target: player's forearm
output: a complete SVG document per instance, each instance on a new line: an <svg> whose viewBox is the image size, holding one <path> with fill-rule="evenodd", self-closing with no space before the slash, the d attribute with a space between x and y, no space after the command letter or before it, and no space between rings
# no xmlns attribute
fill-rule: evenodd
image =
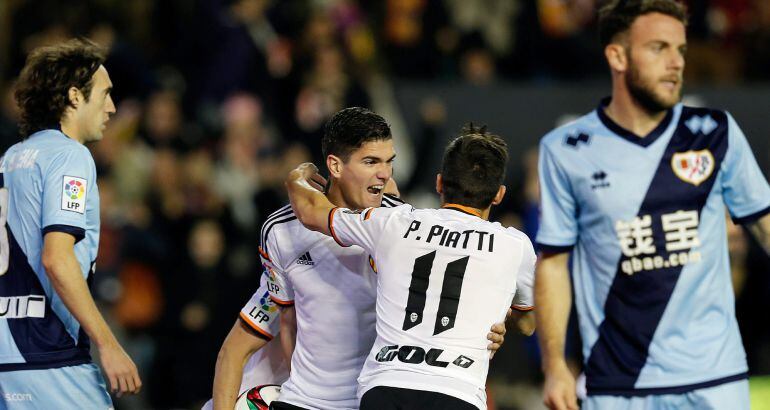
<svg viewBox="0 0 770 410"><path fill-rule="evenodd" d="M249 357L268 342L252 335L243 329L241 323L237 321L226 338L218 354L215 369L215 374L213 386L213 405L215 410L224 409L229 410L234 408L239 391L244 367Z"/></svg>
<svg viewBox="0 0 770 410"><path fill-rule="evenodd" d="M283 352L286 360L290 367L291 360L293 353L296 341L297 324L296 323L296 313L294 307L286 307L281 308L280 321L280 339Z"/></svg>
<svg viewBox="0 0 770 410"><path fill-rule="evenodd" d="M110 344L117 344L117 341L96 306L86 282L81 272L81 267L73 252L63 252L47 253L44 249L43 264L53 287L67 308L72 314L86 333L98 348Z"/></svg>
<svg viewBox="0 0 770 410"><path fill-rule="evenodd" d="M534 333L536 326L536 321L534 312L522 312L514 310L511 316L511 320L515 323L516 327L522 335L530 336Z"/></svg>
<svg viewBox="0 0 770 410"><path fill-rule="evenodd" d="M547 373L551 367L565 365L564 350L567 324L571 305L571 287L567 266L568 253L563 253L540 258L536 270L535 290L536 318L538 326L539 341L543 357L543 367Z"/></svg>
<svg viewBox="0 0 770 410"><path fill-rule="evenodd" d="M286 186L289 196L291 204L295 214L301 223L309 229L330 235L328 220L330 210L334 207L324 194L312 187L307 181L307 176L298 170L294 170L290 174L286 182Z"/></svg>
<svg viewBox="0 0 770 410"><path fill-rule="evenodd" d="M233 409L238 396L243 370L247 357L239 359L236 355L227 351L224 345L217 358L213 388L213 406L214 410L225 409Z"/></svg>
<svg viewBox="0 0 770 410"><path fill-rule="evenodd" d="M769 256L770 254L770 214L766 214L758 220L748 225L747 227L757 241Z"/></svg>

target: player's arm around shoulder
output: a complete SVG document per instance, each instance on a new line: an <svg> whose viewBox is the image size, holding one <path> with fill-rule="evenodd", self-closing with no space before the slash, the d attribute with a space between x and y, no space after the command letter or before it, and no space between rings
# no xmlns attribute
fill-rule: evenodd
<svg viewBox="0 0 770 410"><path fill-rule="evenodd" d="M335 207L319 189L313 185L313 181L317 181L318 169L313 163L303 163L290 172L285 183L294 213L302 224L309 229L320 232L327 235L331 235L329 224L330 213Z"/></svg>
<svg viewBox="0 0 770 410"><path fill-rule="evenodd" d="M74 252L75 237L68 233L53 231L45 234L42 256L42 263L53 287L68 309L78 321L86 333L94 342L98 349L103 369L113 392L117 393L118 397L125 393L137 393L142 385L136 366L122 348L99 312L89 290Z"/></svg>

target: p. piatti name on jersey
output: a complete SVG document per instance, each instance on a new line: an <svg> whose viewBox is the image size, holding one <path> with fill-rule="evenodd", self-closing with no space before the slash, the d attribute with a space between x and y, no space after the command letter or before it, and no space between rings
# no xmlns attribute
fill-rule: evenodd
<svg viewBox="0 0 770 410"><path fill-rule="evenodd" d="M588 394L640 395L683 392L745 378L747 365L734 313L734 300L726 242L725 205L734 222L749 223L770 212L770 189L739 126L727 112L676 105L649 135L639 137L617 125L604 112L606 100L596 110L546 135L540 143L541 221L537 241L541 250L555 252L573 251L571 270L583 342Z"/></svg>
<svg viewBox="0 0 770 410"><path fill-rule="evenodd" d="M494 252L494 240L495 234L490 232L473 230L456 231L438 224L433 225L429 227L424 227L421 232L422 221L414 220L409 226L403 236L404 239L409 238L412 233L411 238L417 241L423 240L428 243L437 245L441 247L468 249L469 246L474 247L480 251L484 250L490 252Z"/></svg>

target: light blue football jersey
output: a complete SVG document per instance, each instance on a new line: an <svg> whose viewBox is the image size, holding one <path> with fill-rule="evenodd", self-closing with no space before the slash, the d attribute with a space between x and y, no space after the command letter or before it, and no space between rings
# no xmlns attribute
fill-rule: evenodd
<svg viewBox="0 0 770 410"><path fill-rule="evenodd" d="M642 139L616 124L603 112L607 99L596 110L547 134L540 143L541 225L536 239L540 250L562 252L572 250L571 271L583 345L588 395L610 394L627 396L683 392L745 378L748 366L734 313L734 300L726 240L726 207L735 222L751 222L770 212L770 189L741 130L728 112L675 105L656 129Z"/></svg>
<svg viewBox="0 0 770 410"><path fill-rule="evenodd" d="M0 231L0 321L0 371L53 368L90 362L90 340L52 287L41 261L44 234L54 231L69 233L77 239L74 250L84 278L91 285L99 238L99 195L96 183L96 170L92 156L86 147L57 130L43 130L10 147L0 162L0 206L3 212L0 220L5 226Z"/></svg>

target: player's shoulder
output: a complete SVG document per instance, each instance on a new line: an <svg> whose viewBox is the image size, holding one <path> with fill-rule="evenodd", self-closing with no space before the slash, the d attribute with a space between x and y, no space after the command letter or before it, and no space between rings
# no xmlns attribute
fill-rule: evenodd
<svg viewBox="0 0 770 410"><path fill-rule="evenodd" d="M306 228L297 218L289 203L273 212L267 217L260 230L260 245L264 251L278 247L305 248L317 241L324 238L323 234Z"/></svg>
<svg viewBox="0 0 770 410"><path fill-rule="evenodd" d="M90 152L86 146L67 136L61 130L55 129L45 129L37 132L29 136L23 143L24 146L40 150L40 154L44 159L57 160L63 160L77 162L84 161L89 164L93 164L93 158Z"/></svg>
<svg viewBox="0 0 770 410"><path fill-rule="evenodd" d="M540 143L541 148L555 150L578 147L581 145L590 143L591 138L601 123L595 110L592 111L556 127L547 133L541 138Z"/></svg>
<svg viewBox="0 0 770 410"><path fill-rule="evenodd" d="M733 118L726 110L707 107L700 107L690 106L682 104L680 118L679 122L684 124L694 133L701 131L707 134L712 130L720 126L726 126L728 121Z"/></svg>

